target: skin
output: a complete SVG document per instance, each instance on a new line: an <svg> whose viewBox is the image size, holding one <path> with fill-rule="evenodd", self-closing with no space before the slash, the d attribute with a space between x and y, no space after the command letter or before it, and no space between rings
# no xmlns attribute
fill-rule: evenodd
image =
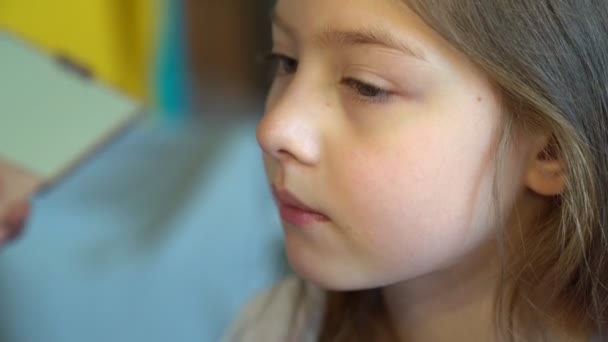
<svg viewBox="0 0 608 342"><path fill-rule="evenodd" d="M303 277L327 289L342 290L382 288L388 308L404 339L410 341L489 341L493 339L491 327L492 301L496 285L498 265L494 240L499 224L497 210L508 215L518 209L517 222L524 228L545 205L545 199L533 191L541 187L549 195L561 192L560 177L545 177L547 167L556 174L555 163L538 159L546 141L546 134L525 135L515 132L497 178L495 159L504 119L499 95L485 75L463 55L446 42L400 1L382 0L278 0L273 20L273 52L279 66L267 103L267 110L258 127L258 140L263 152L269 181L275 189L287 190L307 206L325 215L328 221L297 226L283 221L287 254L294 269ZM500 208L494 208L493 185L499 186ZM373 39L352 33L374 31Z"/></svg>
<svg viewBox="0 0 608 342"><path fill-rule="evenodd" d="M0 160L0 247L18 238L22 233L27 221L30 211L30 206L28 196L39 186L40 182L38 178L18 168L7 162Z"/></svg>

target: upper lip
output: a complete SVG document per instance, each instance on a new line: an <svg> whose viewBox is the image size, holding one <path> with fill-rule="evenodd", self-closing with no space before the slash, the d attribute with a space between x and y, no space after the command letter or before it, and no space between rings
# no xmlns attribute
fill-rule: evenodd
<svg viewBox="0 0 608 342"><path fill-rule="evenodd" d="M323 214L315 209L310 207L305 204L294 195L286 189L280 189L277 187L273 187L273 193L277 199L281 204L289 206L294 207L303 211L314 213Z"/></svg>

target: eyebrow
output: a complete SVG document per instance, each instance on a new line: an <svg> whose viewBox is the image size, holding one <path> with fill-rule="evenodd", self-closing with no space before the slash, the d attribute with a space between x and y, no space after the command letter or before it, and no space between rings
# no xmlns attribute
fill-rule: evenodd
<svg viewBox="0 0 608 342"><path fill-rule="evenodd" d="M314 37L313 41L321 46L329 46L333 45L342 46L379 46L397 50L407 55L423 61L427 61L424 53L419 49L415 48L401 39L399 39L387 31L378 27L367 27L360 29L351 31L331 30L324 31ZM273 10L270 15L272 23L283 31L293 36L295 30Z"/></svg>

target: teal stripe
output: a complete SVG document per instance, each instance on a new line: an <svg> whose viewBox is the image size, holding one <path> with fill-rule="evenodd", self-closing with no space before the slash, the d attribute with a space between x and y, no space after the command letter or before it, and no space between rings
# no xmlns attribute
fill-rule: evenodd
<svg viewBox="0 0 608 342"><path fill-rule="evenodd" d="M160 41L158 54L155 84L155 94L157 109L166 117L171 119L183 117L191 108L191 99L192 89L189 77L185 21L184 14L184 0L165 0L163 4L166 10L162 12L166 13L166 17L161 19L161 24Z"/></svg>

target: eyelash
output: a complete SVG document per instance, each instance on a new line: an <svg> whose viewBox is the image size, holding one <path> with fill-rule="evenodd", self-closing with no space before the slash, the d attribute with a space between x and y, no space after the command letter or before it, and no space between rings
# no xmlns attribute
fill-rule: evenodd
<svg viewBox="0 0 608 342"><path fill-rule="evenodd" d="M273 52L268 55L266 59L272 67L273 73L274 71L275 76L279 76L295 74L297 70L298 65L298 61L295 59L290 57L283 54Z"/></svg>
<svg viewBox="0 0 608 342"><path fill-rule="evenodd" d="M375 103L385 103L389 101L392 95L392 93L379 87L373 85L353 78L346 78L342 80L342 83L352 89L356 92L359 99L364 102Z"/></svg>
<svg viewBox="0 0 608 342"><path fill-rule="evenodd" d="M391 99L392 93L381 88L354 78L344 78L340 83L355 91L358 97L362 102L371 103L384 103ZM267 55L266 60L273 65L273 69L275 77L280 76L292 75L296 73L298 68L298 61L295 59L283 54L273 52Z"/></svg>

